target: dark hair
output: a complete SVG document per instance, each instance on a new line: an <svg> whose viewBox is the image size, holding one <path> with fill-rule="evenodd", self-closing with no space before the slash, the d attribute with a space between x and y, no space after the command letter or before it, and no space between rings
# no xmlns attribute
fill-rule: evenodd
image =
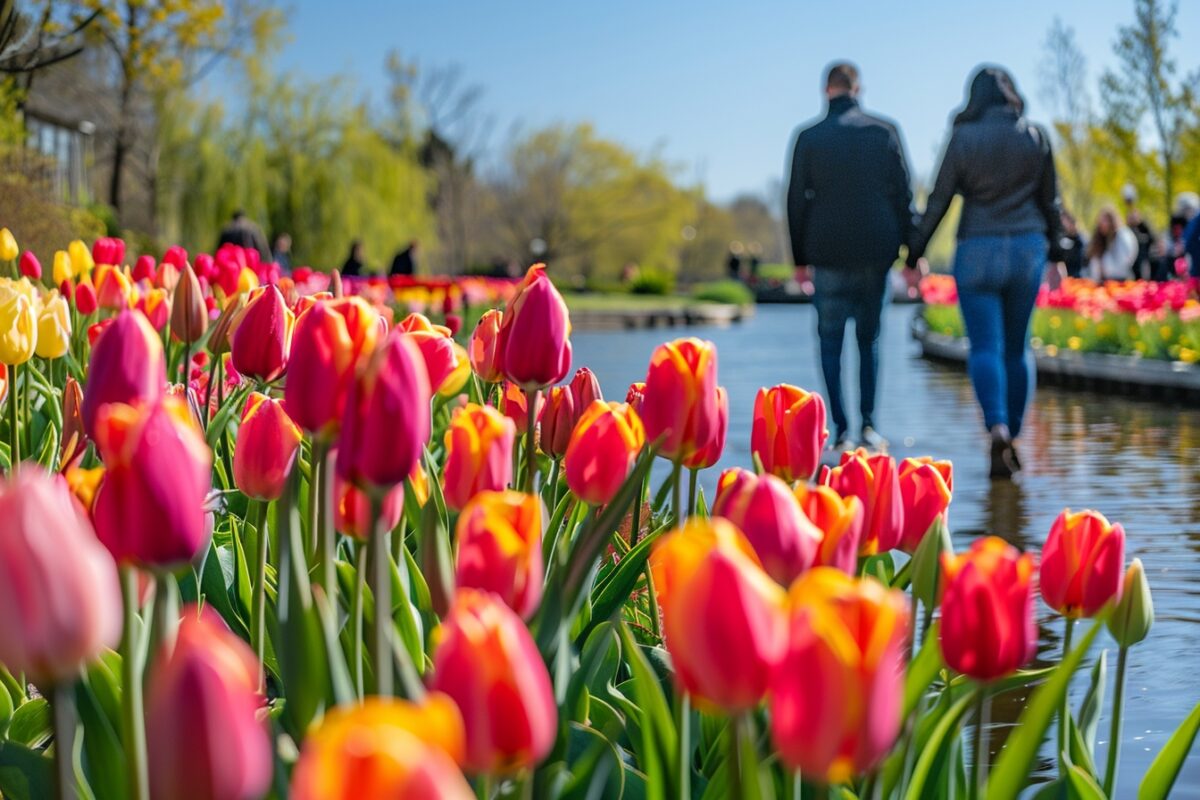
<svg viewBox="0 0 1200 800"><path fill-rule="evenodd" d="M826 77L826 88L850 92L855 91L859 85L859 70L853 63L846 61L832 63L828 69Z"/></svg>
<svg viewBox="0 0 1200 800"><path fill-rule="evenodd" d="M363 244L361 239L355 239L351 241L350 247L349 254L352 259L356 250Z"/></svg>
<svg viewBox="0 0 1200 800"><path fill-rule="evenodd" d="M983 66L977 70L971 82L966 103L953 119L954 126L979 120L989 108L1007 106L1020 116L1024 110L1024 101L1018 92L1011 76L1005 69L995 66Z"/></svg>
<svg viewBox="0 0 1200 800"><path fill-rule="evenodd" d="M245 211L239 207L238 209L234 210L232 216L232 220L237 220L245 217Z"/></svg>

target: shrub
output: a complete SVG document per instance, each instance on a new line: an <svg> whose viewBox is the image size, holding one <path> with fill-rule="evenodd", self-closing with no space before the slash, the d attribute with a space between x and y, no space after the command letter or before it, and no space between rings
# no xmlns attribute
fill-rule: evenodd
<svg viewBox="0 0 1200 800"><path fill-rule="evenodd" d="M643 268L630 283L629 290L632 294L649 295L669 295L674 289L675 279L672 274L663 270L652 268Z"/></svg>
<svg viewBox="0 0 1200 800"><path fill-rule="evenodd" d="M713 282L697 284L692 290L691 294L692 298L698 301L742 305L754 302L754 296L750 289L741 282L734 280L723 280Z"/></svg>

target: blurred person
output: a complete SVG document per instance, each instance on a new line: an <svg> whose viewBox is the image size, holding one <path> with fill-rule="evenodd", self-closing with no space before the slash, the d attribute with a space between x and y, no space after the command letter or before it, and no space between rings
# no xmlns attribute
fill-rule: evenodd
<svg viewBox="0 0 1200 800"><path fill-rule="evenodd" d="M756 282L761 264L762 246L756 242L750 245L748 249L749 255L748 263L749 275L748 277L751 282Z"/></svg>
<svg viewBox="0 0 1200 800"><path fill-rule="evenodd" d="M1147 279L1151 277L1153 270L1151 262L1151 251L1154 240L1154 232L1137 206L1137 195L1136 188L1131 184L1126 184L1122 190L1122 198L1125 205L1125 223L1135 236L1137 241L1137 254L1132 269L1133 277L1138 280Z"/></svg>
<svg viewBox="0 0 1200 800"><path fill-rule="evenodd" d="M1176 206L1181 218L1186 220L1181 236L1181 247L1189 262L1188 275L1193 278L1200 278L1200 198L1195 193L1184 192L1177 199Z"/></svg>
<svg viewBox="0 0 1200 800"><path fill-rule="evenodd" d="M827 69L824 91L828 105L825 117L796 134L787 193L787 214L793 261L800 268L812 267L821 363L835 434L834 451L852 448L841 383L843 341L848 320L854 319L859 355L859 392L861 421L859 442L873 449L885 449L887 442L876 430L874 421L878 368L878 346L884 302L889 290L888 275L902 245L908 241L912 226L912 194L907 163L899 130L893 122L865 111L859 105L860 84L858 68L849 62L836 62Z"/></svg>
<svg viewBox="0 0 1200 800"><path fill-rule="evenodd" d="M281 233L276 236L274 246L272 249L272 258L279 267L283 275L290 275L292 271L291 252L292 240L290 234L285 233Z"/></svg>
<svg viewBox="0 0 1200 800"><path fill-rule="evenodd" d="M743 250L743 245L739 242L733 242L730 246L726 265L729 278L735 280L741 280L741 258Z"/></svg>
<svg viewBox="0 0 1200 800"><path fill-rule="evenodd" d="M1088 277L1099 283L1110 280L1131 280L1134 276L1134 265L1138 256L1138 240L1133 231L1127 226L1123 224L1115 208L1106 205L1098 213L1094 229L1087 248L1088 266Z"/></svg>
<svg viewBox="0 0 1200 800"><path fill-rule="evenodd" d="M956 194L963 198L954 263L954 275L970 344L968 369L990 438L990 476L1009 479L1021 467L1013 441L1020 435L1024 414L1035 385L1034 361L1027 342L1030 322L1048 253L1051 261L1061 262L1061 215L1056 174L1048 131L1024 118L1024 103L1009 73L1000 67L982 66L972 76L964 107L956 114L934 186L908 252L910 266L922 255Z"/></svg>
<svg viewBox="0 0 1200 800"><path fill-rule="evenodd" d="M1068 210L1063 210L1061 216L1062 235L1060 240L1063 262L1067 276L1073 278L1079 278L1083 276L1084 266L1084 256L1086 244L1075 217Z"/></svg>
<svg viewBox="0 0 1200 800"><path fill-rule="evenodd" d="M361 240L356 239L352 241L350 248L349 254L341 269L342 276L357 277L361 276L365 268L364 259L364 246Z"/></svg>
<svg viewBox="0 0 1200 800"><path fill-rule="evenodd" d="M418 240L412 239L404 250L397 253L393 259L389 271L389 275L400 275L411 276L416 274L417 270L420 244Z"/></svg>
<svg viewBox="0 0 1200 800"><path fill-rule="evenodd" d="M271 257L271 252L265 235L260 227L246 216L245 212L241 209L237 209L233 213L229 222L224 226L220 232L217 244L217 250L224 244L231 243L244 248L257 250L264 261L269 261Z"/></svg>

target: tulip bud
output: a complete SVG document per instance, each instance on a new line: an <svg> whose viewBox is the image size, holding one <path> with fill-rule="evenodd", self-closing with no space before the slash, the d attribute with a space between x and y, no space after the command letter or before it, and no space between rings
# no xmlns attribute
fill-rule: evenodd
<svg viewBox="0 0 1200 800"><path fill-rule="evenodd" d="M941 592L940 581L942 560L946 555L953 556L954 552L949 530L941 517L935 519L928 532L921 540L912 558L911 584L914 597L922 602L927 609L932 609L937 603Z"/></svg>
<svg viewBox="0 0 1200 800"><path fill-rule="evenodd" d="M917 458L906 458L899 464L898 483L904 509L903 515L904 523L899 545L900 549L909 554L915 553L921 541L936 522L940 521L944 524L951 497L952 483L952 466L950 461L934 461L930 457Z"/></svg>
<svg viewBox="0 0 1200 800"><path fill-rule="evenodd" d="M529 632L518 615L494 595L474 589L459 590L452 607L437 632L430 689L448 694L462 713L466 737L465 767L477 773L503 774L535 766L550 753L558 731L557 709L547 668Z"/></svg>
<svg viewBox="0 0 1200 800"><path fill-rule="evenodd" d="M502 312L493 308L483 314L472 334L468 346L468 351L472 369L479 378L486 383L497 383L504 379L500 368L496 349L498 336L503 316Z"/></svg>
<svg viewBox="0 0 1200 800"><path fill-rule="evenodd" d="M595 400L604 400L598 380L593 372L588 367L581 367L575 374L570 382L569 387L575 402L575 406L581 413Z"/></svg>
<svg viewBox="0 0 1200 800"><path fill-rule="evenodd" d="M904 692L904 653L909 624L907 603L902 592L888 589L873 579L856 579L832 568L818 567L800 577L789 591L789 628L786 651L772 679L770 703L771 737L783 762L818 781L832 785L849 782L853 776L875 769L893 746L899 733Z"/></svg>
<svg viewBox="0 0 1200 800"><path fill-rule="evenodd" d="M724 471L719 479L711 515L728 519L743 532L761 562L765 572L783 586L787 586L813 564L823 537L821 531L809 521L786 483L770 474L759 476L738 467Z"/></svg>
<svg viewBox="0 0 1200 800"><path fill-rule="evenodd" d="M91 526L62 479L48 474L35 465L27 465L0 484L0 586L0 617L6 621L0 628L0 662L14 674L23 673L45 691L53 683L74 681L83 665L99 657L104 649L116 646L122 629L122 605L117 570L112 558L97 541Z"/></svg>
<svg viewBox="0 0 1200 800"><path fill-rule="evenodd" d="M281 401L256 392L249 396L243 411L234 450L233 469L235 484L248 497L259 500L275 500L282 496L285 481L294 463L303 435L300 430L287 414Z"/></svg>
<svg viewBox="0 0 1200 800"><path fill-rule="evenodd" d="M574 403L574 396L569 386L558 386L549 388L539 417L539 445L542 451L552 458L559 459L565 454L570 437L578 417Z"/></svg>
<svg viewBox="0 0 1200 800"><path fill-rule="evenodd" d="M124 263L125 245L123 239L112 237L100 237L93 243L92 252L93 261L97 264L120 266Z"/></svg>
<svg viewBox="0 0 1200 800"><path fill-rule="evenodd" d="M604 505L611 502L629 475L645 442L645 433L640 418L628 405L596 400L584 410L572 433L563 462L564 473L568 487L583 502L593 505Z"/></svg>
<svg viewBox="0 0 1200 800"><path fill-rule="evenodd" d="M644 396L640 412L648 441L657 442L661 439L659 454L678 463L687 460L713 440L720 423L720 397L717 384L717 353L713 343L689 337L662 344L653 352L645 381Z"/></svg>
<svg viewBox="0 0 1200 800"><path fill-rule="evenodd" d="M37 342L38 324L35 295L32 288L24 278L19 282L4 278L0 286L0 362L10 366L22 364L29 360L35 354Z"/></svg>
<svg viewBox="0 0 1200 800"><path fill-rule="evenodd" d="M290 797L294 800L362 800L366 798L424 798L442 800L471 800L476 797L457 766L465 751L462 717L452 700L441 693L428 694L419 704L390 698L370 697L359 703L331 710L307 737L291 778Z"/></svg>
<svg viewBox="0 0 1200 800"><path fill-rule="evenodd" d="M843 498L828 486L811 486L802 483L795 488L794 493L805 515L821 531L821 542L813 562L814 566L831 566L849 575L857 575L857 559L863 528L863 506L856 496Z"/></svg>
<svg viewBox="0 0 1200 800"><path fill-rule="evenodd" d="M153 329L157 331L165 329L169 321L172 309L166 291L155 287L150 287L143 292L134 307L145 316Z"/></svg>
<svg viewBox="0 0 1200 800"><path fill-rule="evenodd" d="M202 612L194 606L185 609L173 646L160 653L150 676L146 696L146 725L151 796L179 800L258 800L269 788L273 767L271 742L260 712L266 702L258 692L262 668L250 648L227 628L211 606Z"/></svg>
<svg viewBox="0 0 1200 800"><path fill-rule="evenodd" d="M344 296L344 290L342 277L340 271L334 269L330 274L330 290L334 298L340 298Z"/></svg>
<svg viewBox="0 0 1200 800"><path fill-rule="evenodd" d="M1102 514L1091 510L1075 513L1065 509L1054 522L1042 551L1039 586L1043 599L1052 608L1068 618L1093 617L1111 603L1120 601L1123 579L1125 532L1120 524L1112 525Z"/></svg>
<svg viewBox="0 0 1200 800"><path fill-rule="evenodd" d="M823 471L821 483L833 487L843 498L852 495L858 497L864 509L863 537L860 541L859 555L867 556L890 551L899 544L904 524L904 512L895 463L892 458L883 454L869 455L861 448L855 451L843 453L839 466Z"/></svg>
<svg viewBox="0 0 1200 800"><path fill-rule="evenodd" d="M334 481L334 525L336 530L348 536L365 541L370 538L372 525L370 501L366 494L343 480L335 474ZM404 511L405 493L404 485L400 484L385 494L380 509L381 525L389 531L398 525Z"/></svg>
<svg viewBox="0 0 1200 800"><path fill-rule="evenodd" d="M729 520L692 518L681 528L658 540L649 559L662 613L664 638L681 688L697 699L731 714L752 709L760 703L785 645L784 591L764 573L749 542Z"/></svg>
<svg viewBox="0 0 1200 800"><path fill-rule="evenodd" d="M546 515L539 496L513 491L485 491L478 494L466 505L458 519L456 534L458 544L455 583L459 588L472 588L494 593L521 617L528 619L536 611L542 595L543 581L542 538Z"/></svg>
<svg viewBox="0 0 1200 800"><path fill-rule="evenodd" d="M567 374L571 363L570 324L568 311L563 298L545 273L545 264L534 264L529 270L506 307L496 341L498 366L505 377L525 389L538 388L557 383Z"/></svg>
<svg viewBox="0 0 1200 800"><path fill-rule="evenodd" d="M69 254L65 251L60 250L55 252L53 261L52 274L53 279L56 284L60 284L66 281L70 281L75 278L76 273L71 262Z"/></svg>
<svg viewBox="0 0 1200 800"><path fill-rule="evenodd" d="M1006 676L1028 663L1036 654L1037 632L1034 617L1033 575L1035 567L1033 554L1022 554L998 537L990 536L976 540L967 552L956 556L951 553L943 554L942 563L945 583L941 608L940 644L945 661L952 669L981 681L990 681Z"/></svg>
<svg viewBox="0 0 1200 800"><path fill-rule="evenodd" d="M22 276L35 280L41 280L43 273L42 267L35 254L31 251L25 251L20 255L19 269Z"/></svg>
<svg viewBox="0 0 1200 800"><path fill-rule="evenodd" d="M172 334L182 342L192 344L198 341L206 333L209 319L202 290L197 277L191 266L186 264L176 286L170 316L170 326Z"/></svg>
<svg viewBox="0 0 1200 800"><path fill-rule="evenodd" d="M825 403L821 396L787 384L781 384L769 389L760 389L755 399L751 440L751 449L766 471L788 482L809 481L818 469L822 452L829 435L826 425Z"/></svg>
<svg viewBox="0 0 1200 800"><path fill-rule="evenodd" d="M254 295L241 314L232 332L231 341L231 353L233 365L240 374L253 378L263 383L269 383L282 376L287 366L294 321L294 316L286 306L279 290L273 286L268 286L262 291Z"/></svg>
<svg viewBox="0 0 1200 800"><path fill-rule="evenodd" d="M87 441L84 429L82 413L83 394L78 382L68 374L62 393L62 410L63 426L61 435L60 468L64 469L75 464L82 458L87 446Z"/></svg>
<svg viewBox="0 0 1200 800"><path fill-rule="evenodd" d="M706 469L716 464L722 455L725 444L728 426L728 396L725 387L717 387L717 416L716 425L710 432L710 437L707 442L700 445L694 454L683 460L683 466L689 469Z"/></svg>
<svg viewBox="0 0 1200 800"><path fill-rule="evenodd" d="M491 407L469 404L455 411L445 434L446 458L443 479L443 489L447 506L462 510L472 498L481 491L497 491L507 486L512 481L512 453L515 435L515 427L512 421Z"/></svg>
<svg viewBox="0 0 1200 800"><path fill-rule="evenodd" d="M211 454L183 402L174 397L166 397L155 403L136 406L110 402L101 407L95 421L94 436L106 470L93 510L98 537L119 562L168 567L192 561L207 544L210 535L204 505L211 486Z"/></svg>
<svg viewBox="0 0 1200 800"><path fill-rule="evenodd" d="M94 436L97 416L102 406L111 403L135 404L141 401L151 405L164 395L166 380L166 370L161 341L143 315L128 311L120 313L96 340L89 363L82 413L85 430L89 436Z"/></svg>
<svg viewBox="0 0 1200 800"><path fill-rule="evenodd" d="M11 261L16 260L19 254L19 247L11 231L7 228L0 228L0 261Z"/></svg>
<svg viewBox="0 0 1200 800"><path fill-rule="evenodd" d="M75 291L75 305L80 314L84 316L88 316L95 312L99 306L95 290L91 283L84 282L80 282Z"/></svg>
<svg viewBox="0 0 1200 800"><path fill-rule="evenodd" d="M174 245L167 249L162 258L162 263L166 265L171 265L181 272L188 262L188 253L182 246Z"/></svg>
<svg viewBox="0 0 1200 800"><path fill-rule="evenodd" d="M66 354L70 346L71 330L70 311L64 298L55 290L51 290L44 299L38 317L38 331L35 352L40 358L51 359L59 358Z"/></svg>
<svg viewBox="0 0 1200 800"><path fill-rule="evenodd" d="M368 491L383 492L404 480L417 465L431 428L430 407L431 391L420 354L404 333L394 332L387 337L371 357L362 373L352 386L346 403L339 440L338 472L343 478Z"/></svg>
<svg viewBox="0 0 1200 800"><path fill-rule="evenodd" d="M93 282L99 307L110 310L117 311L133 307L136 293L130 277L121 268L106 264L101 264L96 270L93 277Z"/></svg>
<svg viewBox="0 0 1200 800"><path fill-rule="evenodd" d="M68 247L68 252L73 272L77 276L82 276L90 274L95 265L91 252L85 244L80 240L73 240Z"/></svg>
<svg viewBox="0 0 1200 800"><path fill-rule="evenodd" d="M1141 560L1135 557L1130 564L1125 574L1121 598L1107 624L1110 632L1120 647L1127 648L1144 640L1148 634L1154 622L1154 611L1151 591Z"/></svg>
<svg viewBox="0 0 1200 800"><path fill-rule="evenodd" d="M142 254L137 259L131 272L131 276L134 281L139 282L152 283L156 275L156 263L154 257L148 254Z"/></svg>
<svg viewBox="0 0 1200 800"><path fill-rule="evenodd" d="M229 352L231 330L245 308L246 302L245 296L239 294L231 297L226 301L209 337L207 343L208 350L217 357Z"/></svg>
<svg viewBox="0 0 1200 800"><path fill-rule="evenodd" d="M638 381L630 384L627 391L625 402L638 412L640 417L642 406L644 401L645 383Z"/></svg>

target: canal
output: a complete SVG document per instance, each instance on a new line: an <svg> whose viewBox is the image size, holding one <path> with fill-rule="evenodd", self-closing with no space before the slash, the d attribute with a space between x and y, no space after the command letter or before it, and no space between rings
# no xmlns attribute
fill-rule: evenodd
<svg viewBox="0 0 1200 800"><path fill-rule="evenodd" d="M881 349L881 381L876 421L896 457L925 454L954 461L956 485L949 520L959 549L984 532L999 535L1021 548L1040 549L1055 517L1064 507L1097 509L1127 530L1127 558L1141 557L1154 592L1156 622L1149 638L1131 651L1117 798L1131 796L1152 758L1200 697L1200 409L1158 404L1110 395L1045 388L1038 391L1022 437L1024 473L1012 483L988 480L984 433L966 373L959 368L924 361L907 333L914 308L895 305L887 310ZM815 315L811 306L760 306L754 319L726 328L663 329L614 332L577 332L573 337L576 365L594 369L608 398L622 399L629 382L643 379L652 348L668 338L694 334L712 340L718 347L720 383L730 392L730 429L722 462L701 479L709 498L721 468L751 465L749 445L753 400L758 387L786 382L823 392L815 339ZM1039 602L1040 658L1056 657L1061 647L1062 624ZM997 749L1019 713L1022 698L1007 697L993 709L993 749ZM1196 748L1183 769L1172 797L1200 798L1200 750ZM1105 632L1091 652L1093 659L1107 648L1110 699L1116 660L1116 646ZM1097 764L1107 758L1107 715L1098 729ZM852 338L847 341L846 375L856 375L856 354ZM1041 770L1051 772L1051 747L1045 747ZM1075 705L1085 688L1082 672L1075 685ZM851 394L848 410L858 407Z"/></svg>

